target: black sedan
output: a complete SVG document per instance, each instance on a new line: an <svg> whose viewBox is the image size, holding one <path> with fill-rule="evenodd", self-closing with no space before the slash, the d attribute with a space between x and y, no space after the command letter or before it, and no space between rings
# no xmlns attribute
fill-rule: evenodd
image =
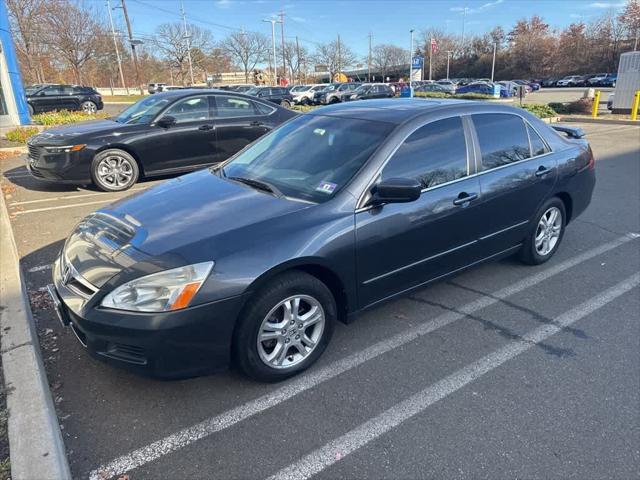
<svg viewBox="0 0 640 480"><path fill-rule="evenodd" d="M595 183L594 157L579 128L553 128L521 109L483 103L402 99L347 103L320 109L293 119L219 166L177 178L87 216L71 233L54 266L50 291L63 322L69 325L91 354L107 362L149 374L169 377L203 374L225 366L232 360L244 373L263 381L277 381L298 373L313 364L327 346L337 321L350 322L363 310L484 261L517 254L525 264L541 264L552 257L561 244L566 225L588 208Z"/></svg>
<svg viewBox="0 0 640 480"><path fill-rule="evenodd" d="M74 85L42 84L26 88L26 97L29 113L32 114L60 110L81 111L92 114L103 109L103 101L101 95L92 87Z"/></svg>
<svg viewBox="0 0 640 480"><path fill-rule="evenodd" d="M132 105L115 118L85 122L79 124L51 129L29 139L27 167L34 177L45 180L78 184L94 184L103 191L117 191L129 189L141 176L147 177L186 172L223 161L275 127L297 114L292 111L245 95L215 90L177 90L150 96Z"/></svg>

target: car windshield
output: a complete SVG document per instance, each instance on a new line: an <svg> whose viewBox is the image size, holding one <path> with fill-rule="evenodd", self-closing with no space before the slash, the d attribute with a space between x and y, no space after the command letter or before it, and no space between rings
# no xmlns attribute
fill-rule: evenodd
<svg viewBox="0 0 640 480"><path fill-rule="evenodd" d="M257 94L260 90L259 88L255 87L249 89L243 92L248 95L253 95L253 96L257 95Z"/></svg>
<svg viewBox="0 0 640 480"><path fill-rule="evenodd" d="M336 89L337 87L336 85L332 84L330 85L329 85L323 90L326 91L331 91Z"/></svg>
<svg viewBox="0 0 640 480"><path fill-rule="evenodd" d="M371 87L372 86L361 86L357 88L356 88L354 92L354 93L359 94L365 93L368 92Z"/></svg>
<svg viewBox="0 0 640 480"><path fill-rule="evenodd" d="M165 107L171 102L170 98L157 94L145 98L135 103L126 109L113 119L117 122L125 124L141 124L148 123Z"/></svg>
<svg viewBox="0 0 640 480"><path fill-rule="evenodd" d="M319 203L323 202L333 197L355 174L365 163L395 126L389 123L347 118L341 119L317 115L302 115L272 132L258 141L238 155L220 169L221 176L231 179L234 177L262 182L271 185L288 197Z"/></svg>
<svg viewBox="0 0 640 480"><path fill-rule="evenodd" d="M309 90L310 87L306 86L296 86L291 89L291 92L303 92Z"/></svg>

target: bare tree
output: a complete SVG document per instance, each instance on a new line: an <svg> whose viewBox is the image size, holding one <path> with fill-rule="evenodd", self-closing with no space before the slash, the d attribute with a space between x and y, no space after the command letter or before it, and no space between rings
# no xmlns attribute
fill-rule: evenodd
<svg viewBox="0 0 640 480"><path fill-rule="evenodd" d="M268 56L269 40L265 35L257 32L237 32L229 35L218 45L219 49L224 52L241 66L245 75L245 82L249 83L250 72L255 68L257 64L267 61Z"/></svg>
<svg viewBox="0 0 640 480"><path fill-rule="evenodd" d="M337 40L327 43L318 45L313 57L316 63L327 67L331 77L333 79L337 73L340 73L348 67L352 65L356 62L357 58L353 51L343 43L338 44Z"/></svg>
<svg viewBox="0 0 640 480"><path fill-rule="evenodd" d="M409 52L397 46L390 44L381 44L374 47L372 51L372 66L379 71L384 79L389 71L393 68L401 65L408 64L409 60Z"/></svg>
<svg viewBox="0 0 640 480"><path fill-rule="evenodd" d="M182 85L186 85L189 72L188 57L188 53L191 53L193 68L201 74L205 69L206 53L213 47L212 35L210 31L194 25L188 26L189 42L188 46L186 39L183 25L179 22L161 24L156 29L156 34L153 43L157 48L159 53L166 61L172 69L176 69Z"/></svg>
<svg viewBox="0 0 640 480"><path fill-rule="evenodd" d="M302 77L303 70L306 69L309 61L309 54L307 48L302 45L297 44L295 41L290 41L285 43L285 57L287 66L292 74L293 79L298 79L299 81Z"/></svg>
<svg viewBox="0 0 640 480"><path fill-rule="evenodd" d="M47 39L51 49L57 53L72 70L76 81L80 85L83 81L83 66L96 55L100 36L105 36L109 34L93 19L97 17L95 13L87 9L81 4L76 5L66 0L62 1L52 2L43 21L46 22L48 34Z"/></svg>

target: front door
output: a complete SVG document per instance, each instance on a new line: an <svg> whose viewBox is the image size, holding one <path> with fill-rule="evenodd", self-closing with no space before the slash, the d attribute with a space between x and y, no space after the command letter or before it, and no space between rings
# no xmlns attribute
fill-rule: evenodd
<svg viewBox="0 0 640 480"><path fill-rule="evenodd" d="M481 238L481 248L486 256L509 248L522 242L531 227L530 221L555 184L557 176L557 160L555 155L533 128L518 115L486 113L471 116L478 141L480 161L478 167L481 189L483 197L479 205L479 211L485 220L482 225Z"/></svg>
<svg viewBox="0 0 640 480"><path fill-rule="evenodd" d="M146 146L144 162L146 172L156 174L193 169L205 166L214 162L214 156L216 140L215 128L210 113L210 99L214 98L208 95L190 96L179 100L168 108L154 123L151 128L161 131L162 135L156 135L154 143ZM175 120L175 124L164 128L156 124L159 119L172 116Z"/></svg>
<svg viewBox="0 0 640 480"><path fill-rule="evenodd" d="M477 259L477 240L481 222L475 208L480 198L479 178L471 175L473 166L473 153L460 117L452 117L427 123L410 135L391 158L381 173L381 179L398 178L414 178L419 180L424 188L420 199L409 203L387 204L380 207L366 208L356 213L357 269L360 307L364 307L389 296L451 272Z"/></svg>
<svg viewBox="0 0 640 480"><path fill-rule="evenodd" d="M214 122L217 138L217 142L214 157L215 162L224 161L270 130L269 123L266 118L274 109L242 97L237 97L230 95L215 95L215 101Z"/></svg>

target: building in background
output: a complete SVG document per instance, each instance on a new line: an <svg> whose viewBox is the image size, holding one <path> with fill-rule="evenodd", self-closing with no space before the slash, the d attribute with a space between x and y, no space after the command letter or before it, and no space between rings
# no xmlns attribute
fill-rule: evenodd
<svg viewBox="0 0 640 480"><path fill-rule="evenodd" d="M0 129L13 127L30 123L30 119L17 57L10 29L8 14L5 1L0 0Z"/></svg>

